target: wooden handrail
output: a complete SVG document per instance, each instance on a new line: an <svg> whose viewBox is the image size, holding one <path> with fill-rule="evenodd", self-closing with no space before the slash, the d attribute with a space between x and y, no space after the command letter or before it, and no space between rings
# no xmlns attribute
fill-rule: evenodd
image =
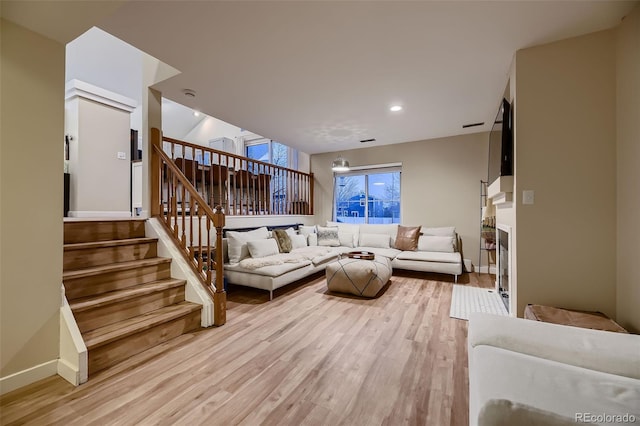
<svg viewBox="0 0 640 426"><path fill-rule="evenodd" d="M242 161L248 161L254 163L258 165L267 166L275 168L282 170L305 175L309 176L309 173L301 172L297 170L276 165L258 160L251 159L251 158L242 156L224 151L218 150L200 145L164 136L163 141L185 146L191 148L199 150L203 150L205 152L209 152L224 156L233 158Z"/></svg>
<svg viewBox="0 0 640 426"><path fill-rule="evenodd" d="M160 130L152 129L151 135L152 157L151 172L152 204L151 209L152 215L158 217L179 247L181 252L208 293L212 296L214 305L214 325L220 326L226 322L226 295L223 283L223 265L222 230L225 224L225 216L220 206L211 208L175 163L162 149ZM215 229L215 248L211 248L211 223ZM213 253L216 261L211 261ZM197 227L193 221L197 218ZM203 236L206 241L203 245ZM211 273L213 268L215 276ZM187 234L187 224L189 229Z"/></svg>
<svg viewBox="0 0 640 426"><path fill-rule="evenodd" d="M209 206L221 205L227 214L242 215L286 215L290 214L313 215L313 174L303 172L238 155L167 137L162 137L162 150L178 167L199 193L209 200Z"/></svg>

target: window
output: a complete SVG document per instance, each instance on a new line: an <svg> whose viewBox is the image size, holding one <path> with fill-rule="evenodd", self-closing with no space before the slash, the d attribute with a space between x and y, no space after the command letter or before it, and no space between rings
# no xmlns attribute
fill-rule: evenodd
<svg viewBox="0 0 640 426"><path fill-rule="evenodd" d="M246 157L259 161L269 163L278 166L297 170L297 150L296 150L278 142L262 139L255 142L250 142L246 144L245 149Z"/></svg>
<svg viewBox="0 0 640 426"><path fill-rule="evenodd" d="M334 174L334 220L338 222L379 224L400 223L400 183L401 169L396 167L376 168L353 171L345 174Z"/></svg>
<svg viewBox="0 0 640 426"><path fill-rule="evenodd" d="M262 138L245 143L245 153L248 158L281 167L297 170L298 166L298 154L296 150L278 142ZM270 190L271 210L278 212L287 212L287 199L288 187L290 183L287 173L279 169L270 168L263 165L248 163L247 168L251 173L260 174L266 173L271 175L269 186ZM297 190L294 184L293 192L297 195Z"/></svg>

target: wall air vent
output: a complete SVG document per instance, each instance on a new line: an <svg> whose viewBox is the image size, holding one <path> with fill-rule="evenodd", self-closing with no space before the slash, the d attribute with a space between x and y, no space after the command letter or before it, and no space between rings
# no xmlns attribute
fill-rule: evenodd
<svg viewBox="0 0 640 426"><path fill-rule="evenodd" d="M374 138L370 138L372 139L368 139L360 140L361 143L367 143L376 141L376 139Z"/></svg>
<svg viewBox="0 0 640 426"><path fill-rule="evenodd" d="M468 128L472 127L481 126L485 124L484 122L478 122L476 123L472 123L463 125L462 128Z"/></svg>

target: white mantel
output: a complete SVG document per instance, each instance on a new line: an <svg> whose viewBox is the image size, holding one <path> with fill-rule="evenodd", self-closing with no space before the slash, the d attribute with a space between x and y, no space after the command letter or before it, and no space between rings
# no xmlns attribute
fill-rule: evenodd
<svg viewBox="0 0 640 426"><path fill-rule="evenodd" d="M488 198L492 200L492 204L497 205L511 203L513 199L514 177L512 176L499 176L488 188Z"/></svg>

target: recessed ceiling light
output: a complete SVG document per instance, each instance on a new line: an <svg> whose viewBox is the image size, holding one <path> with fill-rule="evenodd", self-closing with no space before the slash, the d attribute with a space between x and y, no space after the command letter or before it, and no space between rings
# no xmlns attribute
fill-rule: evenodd
<svg viewBox="0 0 640 426"><path fill-rule="evenodd" d="M195 117L199 117L200 116L200 112L198 111L196 111L194 110L193 114Z"/></svg>
<svg viewBox="0 0 640 426"><path fill-rule="evenodd" d="M398 105L394 105L390 107L390 111L395 112L401 111L403 108L402 106Z"/></svg>

